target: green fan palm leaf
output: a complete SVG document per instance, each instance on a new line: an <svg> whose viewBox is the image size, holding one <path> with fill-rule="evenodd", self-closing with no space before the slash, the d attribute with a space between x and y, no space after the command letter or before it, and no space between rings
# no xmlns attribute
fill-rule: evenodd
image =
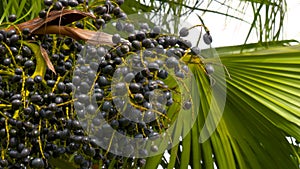
<svg viewBox="0 0 300 169"><path fill-rule="evenodd" d="M219 116L220 111L218 106L212 106L216 100L210 93L209 81L206 75L200 67L196 65L190 66L197 80L201 101L198 118L194 126L191 131L178 146L175 146L170 152L170 159L168 168L185 168L189 165L193 168L209 168L213 169L215 164L219 169L246 168L262 168L295 169L299 168L299 152L297 152L297 147L288 142L287 136L291 136L299 141L300 137L300 99L299 95L300 91L300 87L298 83L300 79L300 46L293 47L278 47L249 53L239 54L227 54L223 53L220 57L223 64L227 67L231 78L227 77L226 81L227 85L227 93L226 104L223 116L219 123L217 128L210 138L203 143L199 143L198 139L203 128L204 123L210 109L214 109L215 117ZM161 162L161 157L150 157L146 168L156 168ZM215 81L223 77L216 74ZM216 118L210 123L217 123ZM207 59L211 61L215 59Z"/></svg>
<svg viewBox="0 0 300 169"><path fill-rule="evenodd" d="M253 100L253 103L248 101L248 105L265 118L269 120L272 124L281 129L298 140L300 139L300 96L299 98L300 87L298 84L300 77L299 73L300 71L300 50L299 45L295 47L273 48L258 52L254 52L247 54L230 55L221 57L224 65L226 65L232 76L232 79L228 80L228 89L237 93L238 92L248 97L244 99L249 99ZM236 94L230 97L237 97Z"/></svg>

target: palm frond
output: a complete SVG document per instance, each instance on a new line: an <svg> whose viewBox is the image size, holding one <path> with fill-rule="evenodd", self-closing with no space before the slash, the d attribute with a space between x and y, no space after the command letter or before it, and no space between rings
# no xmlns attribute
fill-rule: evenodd
<svg viewBox="0 0 300 169"><path fill-rule="evenodd" d="M271 48L267 50L259 51L246 54L231 55L222 57L223 64L226 65L233 78L232 80L228 80L228 89L234 92L237 94L247 95L246 100L247 98L248 105L255 109L258 113L270 121L275 126L283 130L294 137L298 140L300 139L299 135L300 131L300 107L299 103L300 99L297 92L300 92L300 88L297 84L300 78L299 74L300 70L299 66L300 64L300 50L299 46L292 46L294 47ZM228 93L229 98L235 96ZM250 100L256 101L251 104ZM236 89L232 90L231 87Z"/></svg>
<svg viewBox="0 0 300 169"><path fill-rule="evenodd" d="M189 165L193 168L209 168L213 169L214 165L221 169L244 168L277 168L281 169L285 168L294 169L299 169L299 154L296 147L288 142L287 136L291 136L299 142L300 124L300 109L299 105L300 99L299 95L300 89L297 83L300 79L300 46L288 47L272 48L244 54L238 54L222 55L221 60L230 72L231 78L227 78L227 95L226 104L223 116L216 130L209 139L200 144L198 139L201 134L201 130L205 129L204 123L210 109L214 109L214 117L219 117L218 107L212 106L214 101L211 94L207 94L207 87L209 83L205 73L198 67L194 65L190 66L194 73L198 81L199 93L201 97L201 104L197 121L191 131L179 145L174 147L170 152L170 162L168 168L185 168ZM149 168L158 166L161 161L158 157L153 157L148 159ZM217 73L214 77L216 81L223 76ZM213 119L210 123L214 123L218 120ZM214 58L207 61L212 62ZM206 128L209 130L209 124Z"/></svg>
<svg viewBox="0 0 300 169"><path fill-rule="evenodd" d="M1 4L0 5L0 24L6 22L8 22L8 16L12 14L14 14L17 16L17 20L13 23L18 23L22 22L27 21L34 18L38 16L38 14L44 7L43 0L15 0L11 1L7 0L3 0Z"/></svg>

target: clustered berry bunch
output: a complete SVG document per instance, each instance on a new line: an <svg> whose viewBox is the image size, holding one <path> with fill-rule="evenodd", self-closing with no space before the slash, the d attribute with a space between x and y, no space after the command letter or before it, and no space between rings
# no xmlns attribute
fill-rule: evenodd
<svg viewBox="0 0 300 169"><path fill-rule="evenodd" d="M97 139L89 137L89 131L85 130L90 127L101 138L106 127L110 127L122 134L135 138L146 138L155 139L171 125L167 110L174 104L182 104L182 109L190 109L192 105L191 97L186 100L175 99L174 95L178 94L177 90L169 86L166 80L174 81L183 79L190 75L188 66L180 64L180 59L187 55L197 57L201 50L197 47L192 47L192 43L182 38L189 34L188 28L182 28L178 35L165 35L159 26L150 26L146 23L134 24L128 21L127 15L120 8L124 0L108 1L90 4L83 0L43 0L46 8L39 13L40 18L47 18L47 14L51 11L60 11L66 9L83 9L93 13L96 17L92 19L86 18L69 25L84 29L104 29L109 21L117 19L114 26L120 33L112 35L112 42L116 45L112 46L98 44L97 46L85 45L84 41L52 34L35 35L27 28L22 30L16 29L0 30L0 128L1 146L0 168L56 168L56 162L50 163L51 159L64 159L83 169L97 165L101 165L106 169L113 160L115 169L125 163L130 167L141 166L145 164L145 159L126 158L111 153L99 146ZM45 65L41 52L48 56L55 69L53 70ZM13 23L16 19L15 15L11 15L8 20ZM211 44L211 36L206 34L206 42ZM140 150L141 156L147 156L147 150ZM158 146L153 144L151 151L158 151ZM101 119L105 120L108 124L103 125ZM210 67L209 73L213 73L213 67ZM95 98L96 105L90 103ZM128 151L134 148L128 146Z"/></svg>

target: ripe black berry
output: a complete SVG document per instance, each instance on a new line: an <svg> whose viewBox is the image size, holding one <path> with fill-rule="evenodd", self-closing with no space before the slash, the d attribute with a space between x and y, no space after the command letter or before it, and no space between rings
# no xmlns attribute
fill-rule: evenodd
<svg viewBox="0 0 300 169"><path fill-rule="evenodd" d="M43 79L40 75L38 75L34 77L34 82L37 83L41 83Z"/></svg>
<svg viewBox="0 0 300 169"><path fill-rule="evenodd" d="M146 48L154 48L154 45L153 45L151 40L147 38L143 40L142 41L142 46Z"/></svg>
<svg viewBox="0 0 300 169"><path fill-rule="evenodd" d="M165 70L160 70L157 75L159 78L166 79L168 76L168 72Z"/></svg>
<svg viewBox="0 0 300 169"><path fill-rule="evenodd" d="M118 5L122 5L124 2L124 0L117 0Z"/></svg>
<svg viewBox="0 0 300 169"><path fill-rule="evenodd" d="M109 85L109 82L105 76L100 76L98 80L99 85L101 86L105 86Z"/></svg>
<svg viewBox="0 0 300 169"><path fill-rule="evenodd" d="M133 24L126 24L124 29L128 32L131 33L133 33L134 29L135 29Z"/></svg>
<svg viewBox="0 0 300 169"><path fill-rule="evenodd" d="M25 114L29 114L33 113L34 110L30 107L27 107L23 109L23 110Z"/></svg>
<svg viewBox="0 0 300 169"><path fill-rule="evenodd" d="M7 31L7 37L11 37L12 35L16 34L16 30L14 29L10 29L12 30Z"/></svg>
<svg viewBox="0 0 300 169"><path fill-rule="evenodd" d="M112 107L112 106L111 102L107 101L105 101L102 106L102 110L108 112L109 112Z"/></svg>
<svg viewBox="0 0 300 169"><path fill-rule="evenodd" d="M128 53L130 50L129 46L127 45L122 45L121 48L121 52L124 54Z"/></svg>
<svg viewBox="0 0 300 169"><path fill-rule="evenodd" d="M68 0L59 0L59 2L61 2L63 6L68 6Z"/></svg>
<svg viewBox="0 0 300 169"><path fill-rule="evenodd" d="M4 35L0 33L0 41L1 43L4 39Z"/></svg>
<svg viewBox="0 0 300 169"><path fill-rule="evenodd" d="M25 148L21 150L20 156L24 158L25 157L29 155L31 151L30 150L29 148Z"/></svg>
<svg viewBox="0 0 300 169"><path fill-rule="evenodd" d="M21 68L16 68L15 70L15 74L20 75L22 75L22 71L23 72Z"/></svg>
<svg viewBox="0 0 300 169"><path fill-rule="evenodd" d="M125 127L129 125L130 124L130 120L126 118L122 118L118 120L119 124L121 127Z"/></svg>
<svg viewBox="0 0 300 169"><path fill-rule="evenodd" d="M182 71L178 71L175 73L175 77L176 76L180 78L184 78L185 76L183 72Z"/></svg>
<svg viewBox="0 0 300 169"><path fill-rule="evenodd" d="M47 13L47 11L43 10L42 9L39 13L39 17L42 18L46 17Z"/></svg>
<svg viewBox="0 0 300 169"><path fill-rule="evenodd" d="M68 5L72 7L76 7L78 5L78 1L76 0L69 0L68 3Z"/></svg>
<svg viewBox="0 0 300 169"><path fill-rule="evenodd" d="M56 97L55 99L55 103L58 104L64 103L63 102L63 98L61 97Z"/></svg>
<svg viewBox="0 0 300 169"><path fill-rule="evenodd" d="M113 14L117 16L121 13L121 9L119 7L115 7L112 12L113 12Z"/></svg>
<svg viewBox="0 0 300 169"><path fill-rule="evenodd" d="M19 152L15 150L10 150L8 153L10 157L15 158L19 158L20 156Z"/></svg>
<svg viewBox="0 0 300 169"><path fill-rule="evenodd" d="M30 68L34 66L36 64L31 60L27 60L24 64L25 69L26 68Z"/></svg>
<svg viewBox="0 0 300 169"><path fill-rule="evenodd" d="M191 108L192 107L192 103L190 101L186 101L185 103L184 101L183 109L187 110Z"/></svg>
<svg viewBox="0 0 300 169"><path fill-rule="evenodd" d="M196 47L192 47L192 48L191 50L192 54L196 55L200 54L200 48Z"/></svg>
<svg viewBox="0 0 300 169"><path fill-rule="evenodd" d="M146 36L145 32L141 31L139 31L135 36L137 40L141 41L146 38Z"/></svg>
<svg viewBox="0 0 300 169"><path fill-rule="evenodd" d="M80 155L75 155L74 158L74 162L79 165L83 163L82 162L84 161L84 158Z"/></svg>
<svg viewBox="0 0 300 169"><path fill-rule="evenodd" d="M6 66L9 66L11 63L11 59L10 58L6 58L3 60L3 64Z"/></svg>
<svg viewBox="0 0 300 169"><path fill-rule="evenodd" d="M118 120L112 120L110 124L113 129L118 129L119 125L119 124Z"/></svg>
<svg viewBox="0 0 300 169"><path fill-rule="evenodd" d="M136 50L140 50L142 46L140 42L137 40L133 40L132 43L132 47L136 49Z"/></svg>
<svg viewBox="0 0 300 169"><path fill-rule="evenodd" d="M152 30L152 32L157 34L161 33L161 28L158 26L154 26Z"/></svg>
<svg viewBox="0 0 300 169"><path fill-rule="evenodd" d="M109 21L113 18L112 17L110 14L106 13L102 15L102 17L105 21Z"/></svg>
<svg viewBox="0 0 300 169"><path fill-rule="evenodd" d="M205 69L207 73L208 75L209 73L209 75L214 73L214 66L213 68L212 64L207 64L205 65Z"/></svg>
<svg viewBox="0 0 300 169"><path fill-rule="evenodd" d="M149 30L149 25L146 23L141 23L140 26L141 31L142 30L147 30L145 31Z"/></svg>
<svg viewBox="0 0 300 169"><path fill-rule="evenodd" d="M63 4L59 1L57 1L56 3L55 1L54 8L56 10L61 10L63 8Z"/></svg>
<svg viewBox="0 0 300 169"><path fill-rule="evenodd" d="M122 20L124 20L128 19L128 17L126 13L125 12L121 12L117 17Z"/></svg>
<svg viewBox="0 0 300 169"><path fill-rule="evenodd" d="M45 166L43 159L41 158L36 158L31 161L31 166L34 168L44 168L44 164Z"/></svg>
<svg viewBox="0 0 300 169"><path fill-rule="evenodd" d="M61 82L60 81L57 85L57 89L61 92L64 92L66 88L66 87L65 83Z"/></svg>
<svg viewBox="0 0 300 169"><path fill-rule="evenodd" d="M84 27L84 25L80 22L76 22L75 25L77 27L83 29Z"/></svg>
<svg viewBox="0 0 300 169"><path fill-rule="evenodd" d="M102 15L107 12L107 7L105 6L99 6L95 8L94 12L97 14Z"/></svg>
<svg viewBox="0 0 300 169"><path fill-rule="evenodd" d="M178 65L178 60L174 57L170 57L168 58L167 58L166 62L166 66L169 68L173 68Z"/></svg>
<svg viewBox="0 0 300 169"><path fill-rule="evenodd" d="M134 100L138 103L142 103L144 100L144 96L140 93L138 93L134 95Z"/></svg>
<svg viewBox="0 0 300 169"><path fill-rule="evenodd" d="M16 21L17 17L15 14L12 14L8 16L8 18L9 22L13 22Z"/></svg>
<svg viewBox="0 0 300 169"><path fill-rule="evenodd" d="M112 38L113 43L117 43L116 44L120 42L121 42L121 38L119 34L114 34Z"/></svg>
<svg viewBox="0 0 300 169"><path fill-rule="evenodd" d="M44 4L47 6L51 6L53 4L53 0L44 0Z"/></svg>
<svg viewBox="0 0 300 169"><path fill-rule="evenodd" d="M130 83L129 88L130 89L132 93L136 93L140 92L141 88L142 88L140 84L136 83Z"/></svg>
<svg viewBox="0 0 300 169"><path fill-rule="evenodd" d="M84 146L83 149L84 153L88 156L92 157L95 156L96 153L94 148L93 148L89 146Z"/></svg>
<svg viewBox="0 0 300 169"><path fill-rule="evenodd" d="M14 109L15 108L16 109L20 107L22 104L21 100L17 99L16 99L11 102L11 103Z"/></svg>
<svg viewBox="0 0 300 169"><path fill-rule="evenodd" d="M158 150L158 146L156 145L152 145L151 148L152 153L153 152L157 152Z"/></svg>
<svg viewBox="0 0 300 169"><path fill-rule="evenodd" d="M16 43L19 39L19 35L15 34L11 36L9 40L10 40L10 44L12 45Z"/></svg>
<svg viewBox="0 0 300 169"><path fill-rule="evenodd" d="M0 166L5 168L6 167L8 166L8 161L5 159L0 159Z"/></svg>
<svg viewBox="0 0 300 169"><path fill-rule="evenodd" d="M212 43L212 37L209 33L205 33L203 36L203 39L206 44L209 45Z"/></svg>
<svg viewBox="0 0 300 169"><path fill-rule="evenodd" d="M183 27L183 29L182 27L179 33L179 34L181 37L185 37L188 36L189 32L189 29L187 27Z"/></svg>
<svg viewBox="0 0 300 169"><path fill-rule="evenodd" d="M140 155L143 156L147 156L148 155L148 151L145 149L140 149L139 152ZM140 166L144 166L145 164L145 162L142 162L140 159Z"/></svg>
<svg viewBox="0 0 300 169"><path fill-rule="evenodd" d="M43 100L42 96L38 94L34 94L36 95L32 95L30 101L34 103L41 103Z"/></svg>

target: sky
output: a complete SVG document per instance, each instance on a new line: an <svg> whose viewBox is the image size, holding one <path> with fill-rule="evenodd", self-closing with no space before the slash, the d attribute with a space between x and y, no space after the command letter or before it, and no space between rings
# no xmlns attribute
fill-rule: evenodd
<svg viewBox="0 0 300 169"><path fill-rule="evenodd" d="M202 17L205 23L209 28L214 40L212 45L215 47L222 46L227 46L243 44L250 27L250 24L231 18L226 18L222 15L210 13L205 13ZM286 39L295 39L300 41L300 27L298 26L300 13L300 0L287 0L287 12L284 29L283 38ZM250 23L253 18L253 14L252 10L250 6L246 6L246 10L245 14L239 16ZM217 3L211 3L210 9L222 12L226 12L227 8ZM230 5L237 10L242 10L241 7L237 8L240 2L239 0L232 0ZM195 14L188 17L188 22L193 23L199 20ZM248 42L257 42L258 40L254 31L249 38ZM231 11L229 13L234 15L239 14L238 12ZM205 7L207 1L204 1L203 6Z"/></svg>
<svg viewBox="0 0 300 169"><path fill-rule="evenodd" d="M286 29L284 32L284 36L288 38L286 39L291 39L293 38L299 41L300 41L300 28L299 24L300 8L300 0L287 0L288 8L287 18L286 25L287 23Z"/></svg>

